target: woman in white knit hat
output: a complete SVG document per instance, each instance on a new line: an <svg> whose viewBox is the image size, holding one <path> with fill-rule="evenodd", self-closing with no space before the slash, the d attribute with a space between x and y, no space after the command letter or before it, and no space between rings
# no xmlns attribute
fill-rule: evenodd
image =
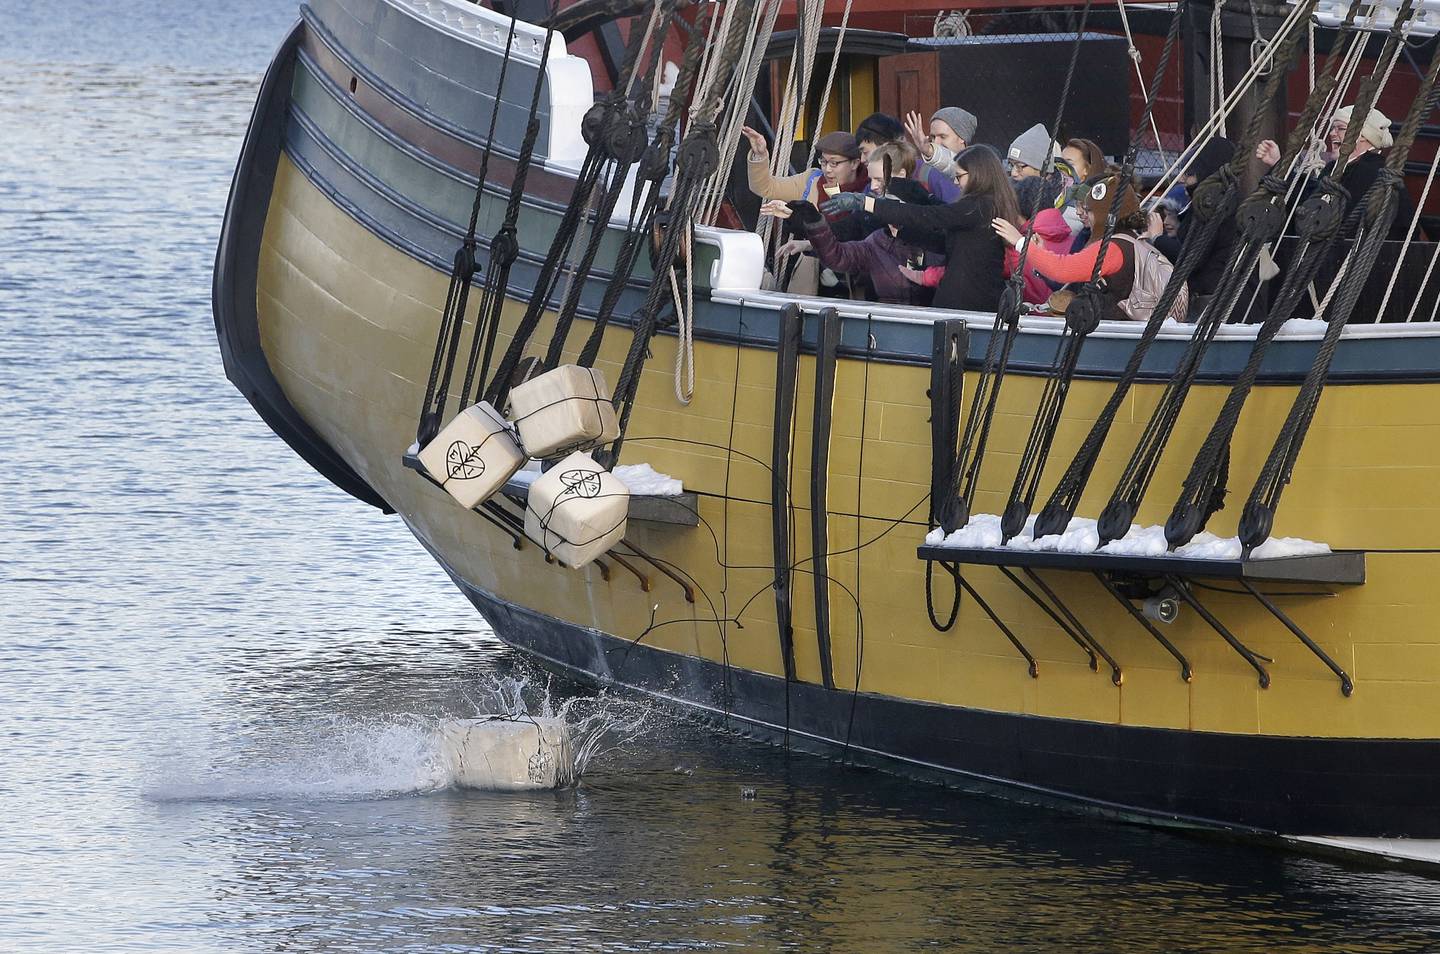
<svg viewBox="0 0 1440 954"><path fill-rule="evenodd" d="M1379 110L1372 108L1366 116L1340 179L1340 184L1348 193L1352 204L1361 200L1375 182L1385 164L1382 152L1394 145L1390 119ZM1334 113L1326 138L1328 162L1321 171L1322 176L1331 174L1353 121L1354 106L1345 106ZM1390 240L1404 240L1415 208L1407 191L1402 189L1399 208L1388 236ZM1274 140L1265 140L1256 148L1256 158L1267 166L1274 166L1281 158L1281 149Z"/></svg>

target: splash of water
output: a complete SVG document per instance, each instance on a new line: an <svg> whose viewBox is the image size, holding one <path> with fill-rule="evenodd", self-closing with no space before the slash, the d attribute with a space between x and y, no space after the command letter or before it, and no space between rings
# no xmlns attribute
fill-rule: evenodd
<svg viewBox="0 0 1440 954"><path fill-rule="evenodd" d="M547 717L562 720L568 732L573 760L561 776L561 788L576 785L593 762L643 736L653 712L648 704L607 695L557 697L550 682L527 676L492 675L465 693L463 704L448 712L413 713L363 719L335 716L275 727L261 737L201 746L171 756L144 788L144 796L153 801L302 800L358 800L431 793L455 786L457 768L445 756L437 728L444 719Z"/></svg>
<svg viewBox="0 0 1440 954"><path fill-rule="evenodd" d="M643 736L649 726L654 711L652 706L642 701L609 695L603 691L593 696L569 696L557 701L552 682L548 677L543 684L527 675L513 676L493 676L472 695L471 702L478 713L516 719L532 717L560 719L567 727L573 759L562 787L576 784L593 760L619 749Z"/></svg>

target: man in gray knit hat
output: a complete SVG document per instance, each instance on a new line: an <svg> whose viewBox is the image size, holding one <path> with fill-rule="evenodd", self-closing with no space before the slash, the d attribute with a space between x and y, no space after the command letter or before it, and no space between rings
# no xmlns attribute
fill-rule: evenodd
<svg viewBox="0 0 1440 954"><path fill-rule="evenodd" d="M955 175L954 157L974 142L978 127L978 121L974 114L957 106L947 106L939 109L932 114L927 130L922 122L920 114L912 111L906 116L906 129L927 164L938 169L947 176Z"/></svg>

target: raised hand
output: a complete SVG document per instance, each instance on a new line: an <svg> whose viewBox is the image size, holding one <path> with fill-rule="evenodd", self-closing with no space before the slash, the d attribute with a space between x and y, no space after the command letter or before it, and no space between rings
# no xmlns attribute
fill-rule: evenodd
<svg viewBox="0 0 1440 954"><path fill-rule="evenodd" d="M749 126L743 126L741 130L742 135L748 140L751 152L751 159L755 161L762 161L768 158L769 152L768 144L762 134Z"/></svg>
<svg viewBox="0 0 1440 954"><path fill-rule="evenodd" d="M1255 158L1268 166L1273 166L1281 160L1282 154L1279 145L1273 140L1268 139L1259 143L1256 149Z"/></svg>
<svg viewBox="0 0 1440 954"><path fill-rule="evenodd" d="M915 146L927 160L933 156L934 148L929 139L927 126L919 113L912 110L907 113L904 124L907 134Z"/></svg>
<svg viewBox="0 0 1440 954"><path fill-rule="evenodd" d="M789 203L784 200L772 199L763 203L760 208L760 213L764 215L768 215L782 220L789 219L793 213Z"/></svg>

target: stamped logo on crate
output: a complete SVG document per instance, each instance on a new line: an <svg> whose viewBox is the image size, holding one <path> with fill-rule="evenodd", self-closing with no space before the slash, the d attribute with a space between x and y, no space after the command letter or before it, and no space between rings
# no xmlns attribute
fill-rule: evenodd
<svg viewBox="0 0 1440 954"><path fill-rule="evenodd" d="M597 497L601 490L601 477L600 472L586 469L575 469L561 473L560 479L565 488L558 497L574 496L588 499Z"/></svg>
<svg viewBox="0 0 1440 954"><path fill-rule="evenodd" d="M477 445L473 447L463 440L456 440L449 445L446 456L447 474L449 479L472 479L483 475L487 466L481 455L481 447Z"/></svg>

